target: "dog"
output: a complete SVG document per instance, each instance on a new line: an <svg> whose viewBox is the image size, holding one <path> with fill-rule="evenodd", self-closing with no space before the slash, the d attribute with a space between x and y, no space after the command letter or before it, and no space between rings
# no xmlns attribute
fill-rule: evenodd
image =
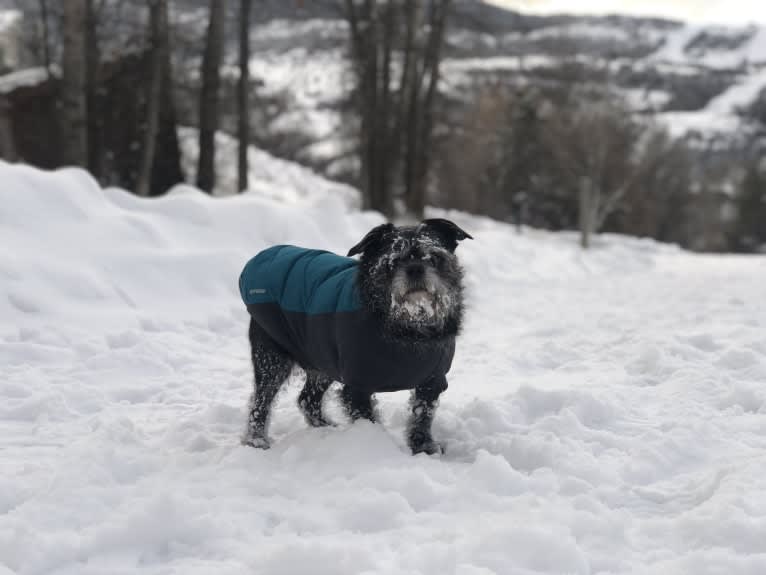
<svg viewBox="0 0 766 575"><path fill-rule="evenodd" d="M254 375L254 391L249 401L247 426L241 442L255 448L269 448L268 427L272 403L296 364L306 371L306 380L297 402L309 426L331 425L322 412L322 397L335 380L342 383L341 399L350 418L377 421L373 394L391 391L412 390L406 442L413 453L443 453L443 446L433 440L431 428L439 397L448 388L447 379L463 317L463 271L454 253L460 241L473 237L447 219L426 219L417 225L397 227L389 223L375 227L343 257L329 252L284 245L264 249L247 263L239 279L240 292L250 316L249 337Z"/></svg>

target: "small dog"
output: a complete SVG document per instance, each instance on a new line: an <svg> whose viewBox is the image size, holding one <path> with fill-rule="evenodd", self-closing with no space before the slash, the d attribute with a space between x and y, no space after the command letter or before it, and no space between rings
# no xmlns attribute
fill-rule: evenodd
<svg viewBox="0 0 766 575"><path fill-rule="evenodd" d="M413 390L407 440L413 453L442 453L444 448L432 439L431 426L439 396L447 387L446 375L451 365L463 313L463 272L454 253L459 241L473 237L448 219L428 219L416 226L400 227L388 223L374 228L343 257L325 251L278 245L259 253L247 263L239 279L240 292L251 317L249 335L255 382L243 444L268 449L268 425L272 403L296 363L306 371L306 381L297 401L310 426L330 425L322 413L322 398L334 380L342 383L341 399L351 419L377 420L372 397L377 392ZM359 262L351 257L361 253Z"/></svg>

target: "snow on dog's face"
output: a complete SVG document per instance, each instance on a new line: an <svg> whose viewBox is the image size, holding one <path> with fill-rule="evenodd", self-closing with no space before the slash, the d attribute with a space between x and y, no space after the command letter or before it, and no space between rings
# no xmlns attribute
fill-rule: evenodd
<svg viewBox="0 0 766 575"><path fill-rule="evenodd" d="M387 224L375 228L356 246L350 250L349 256L362 253L359 279L362 298L369 309L384 320L384 327L395 337L412 341L437 340L457 333L462 315L462 272L454 252L458 242L471 236L449 220L426 220L417 226L399 227Z"/></svg>
<svg viewBox="0 0 766 575"><path fill-rule="evenodd" d="M442 321L447 315L452 304L451 287L448 283L449 277L441 274L457 259L444 248L427 236L410 238L403 234L393 241L390 252L378 259L378 266L386 266L392 275L390 284L390 313L404 321L423 323L436 323Z"/></svg>

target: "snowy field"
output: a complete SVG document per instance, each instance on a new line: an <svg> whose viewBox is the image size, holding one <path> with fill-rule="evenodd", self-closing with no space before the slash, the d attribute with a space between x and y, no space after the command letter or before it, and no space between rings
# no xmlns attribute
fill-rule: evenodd
<svg viewBox="0 0 766 575"><path fill-rule="evenodd" d="M410 456L403 441L406 393L382 396L384 425L346 423L333 400L328 405L338 427L324 430L307 429L294 404L302 376L297 372L273 415L274 448L261 452L238 444L251 384L245 312L237 294L237 276L246 259L268 244L289 242L344 252L381 218L352 211L331 194L283 205L255 193L214 200L185 186L158 200L141 200L118 190L101 190L80 170L48 173L0 164L0 574L369 575L513 575L556 574L761 575L766 572L766 258L695 256L654 242L608 236L583 255L573 234L524 233L485 219L448 213L477 239L458 248L467 269L469 316L435 426L435 438L447 443L442 457ZM300 198L302 191L285 189L287 196Z"/></svg>

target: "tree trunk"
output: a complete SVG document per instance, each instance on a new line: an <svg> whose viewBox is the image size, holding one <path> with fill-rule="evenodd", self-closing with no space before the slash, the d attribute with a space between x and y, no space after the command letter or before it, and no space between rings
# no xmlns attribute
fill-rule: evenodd
<svg viewBox="0 0 766 575"><path fill-rule="evenodd" d="M4 95L0 94L0 159L12 162L16 160L16 154L14 137L13 124L10 113L10 105Z"/></svg>
<svg viewBox="0 0 766 575"><path fill-rule="evenodd" d="M428 178L430 169L435 100L440 76L441 51L446 27L447 17L450 7L450 0L432 0L429 7L429 33L424 50L420 71L411 89L410 100L410 108L406 156L406 197L408 209L412 215L419 219L423 216L425 206ZM428 82L423 93L423 82Z"/></svg>
<svg viewBox="0 0 766 575"><path fill-rule="evenodd" d="M379 166L377 182L379 192L377 208L389 217L393 217L394 213L393 191L391 185L391 171L396 161L396 151L392 134L392 127L396 116L392 101L391 85L391 73L394 31L396 19L395 14L396 8L394 0L388 0L385 9L385 13L382 17L383 23L381 46L382 71L380 85L380 108L377 113L380 127L377 134L378 150L377 159Z"/></svg>
<svg viewBox="0 0 766 575"><path fill-rule="evenodd" d="M237 91L238 101L238 137L239 141L238 162L238 191L242 192L247 190L249 184L248 179L249 118L248 107L249 73L250 45L249 37L250 29L250 16L252 4L252 0L241 0L240 26L239 37L239 60L240 74Z"/></svg>
<svg viewBox="0 0 766 575"><path fill-rule="evenodd" d="M578 211L580 234L580 241L582 249L589 249L591 237L593 230L593 204L594 196L592 184L588 178L583 178L580 180L579 195L579 207Z"/></svg>
<svg viewBox="0 0 766 575"><path fill-rule="evenodd" d="M367 168L367 181L364 185L367 190L369 202L368 208L375 210L380 209L379 198L378 159L378 143L376 138L380 120L378 113L379 82L378 63L379 36L378 31L378 19L376 1L372 0L366 0L365 5L368 28L365 32L366 47L365 52L366 98L364 103L366 120L365 149Z"/></svg>
<svg viewBox="0 0 766 575"><path fill-rule="evenodd" d="M210 0L210 13L201 73L202 82L200 99L199 120L199 157L197 173L197 186L202 190L211 194L215 186L215 134L218 127L219 115L220 68L223 50L224 30L224 0Z"/></svg>
<svg viewBox="0 0 766 575"><path fill-rule="evenodd" d="M420 26L420 15L422 11L419 5L419 0L406 0L404 17L406 25L405 42L402 57L402 72L399 85L399 98L395 131L397 140L396 142L397 148L404 151L406 158L406 150L408 145L407 134L410 95L417 78L417 55L415 51L415 35ZM402 175L406 197L409 182L407 165L404 163Z"/></svg>
<svg viewBox="0 0 766 575"><path fill-rule="evenodd" d="M50 47L50 30L48 18L48 9L47 0L39 0L39 5L42 28L42 38L43 60L46 71L49 79L52 77Z"/></svg>
<svg viewBox="0 0 766 575"><path fill-rule="evenodd" d="M355 103L359 117L359 142L358 153L360 165L359 172L359 184L362 197L362 209L371 209L371 203L369 184L369 171L367 145L371 128L368 117L367 103L369 95L368 80L369 73L367 64L368 60L367 45L361 28L360 17L354 0L345 0L345 15L348 22L350 32L351 56L356 76L356 84Z"/></svg>
<svg viewBox="0 0 766 575"><path fill-rule="evenodd" d="M439 77L439 63L450 0L428 0L428 21L424 22L421 0L354 1L346 0L346 15L351 35L352 60L356 74L356 107L360 122L359 142L360 178L364 207L381 211L388 216L394 216L394 189L397 183L392 174L400 174L408 209L418 215L422 214L425 201L425 190L430 164L433 124L433 114ZM398 88L391 85L396 51L399 51L400 22L405 26Z"/></svg>
<svg viewBox="0 0 766 575"><path fill-rule="evenodd" d="M164 76L165 51L167 47L167 0L150 0L151 56L151 74L147 97L146 112L146 119L143 145L136 190L137 195L145 197L150 195L153 170L162 99L162 87Z"/></svg>
<svg viewBox="0 0 766 575"><path fill-rule="evenodd" d="M100 105L101 97L99 93L100 69L100 50L98 42L98 16L95 11L94 0L87 0L86 11L86 98L87 113L88 163L88 168L92 175L98 180L102 179L104 168L104 155L103 112Z"/></svg>
<svg viewBox="0 0 766 575"><path fill-rule="evenodd" d="M158 131L156 141L152 172L150 191L151 196L159 195L178 183L185 182L181 164L181 155L177 132L177 121L173 90L173 75L169 44L170 39L169 34L165 36L164 62L162 67L163 79L161 86L161 102Z"/></svg>
<svg viewBox="0 0 766 575"><path fill-rule="evenodd" d="M65 135L63 155L64 163L85 167L88 161L87 126L86 81L86 26L87 0L64 0L63 5L63 57L62 68L63 72L62 91L64 128Z"/></svg>
<svg viewBox="0 0 766 575"><path fill-rule="evenodd" d="M392 112L395 108L390 88L396 3L391 0L380 6L373 0L357 3L352 0L346 0L346 15L351 34L351 50L357 81L356 106L360 121L359 144L360 174L359 179L364 209L378 210L389 216L393 216L393 199L391 191L390 174L397 152L392 135Z"/></svg>

